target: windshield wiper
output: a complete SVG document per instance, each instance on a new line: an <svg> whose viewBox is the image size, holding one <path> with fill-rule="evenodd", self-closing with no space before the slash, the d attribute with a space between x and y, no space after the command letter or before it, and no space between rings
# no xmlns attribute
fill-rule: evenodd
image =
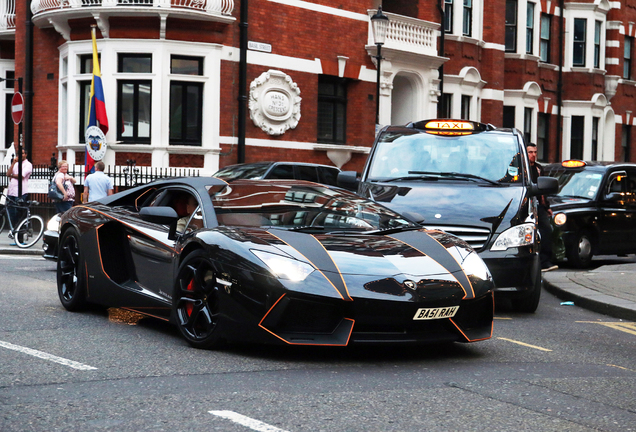
<svg viewBox="0 0 636 432"><path fill-rule="evenodd" d="M407 226L395 227L379 229L368 231L363 232L363 234L368 235L375 235L379 234L383 235L392 234L400 232L410 231L424 229L424 227L422 226L409 225Z"/></svg>
<svg viewBox="0 0 636 432"><path fill-rule="evenodd" d="M381 180L384 182L405 181L412 180L431 180L435 181L439 179L439 173L415 172L409 171L408 174L424 174L422 175L411 175L385 179Z"/></svg>
<svg viewBox="0 0 636 432"><path fill-rule="evenodd" d="M326 229L322 226L315 226L303 225L301 226L273 226L273 228L282 229L290 231L304 232L323 231Z"/></svg>
<svg viewBox="0 0 636 432"><path fill-rule="evenodd" d="M496 186L503 186L503 184L477 175L465 173L453 172L441 172L437 173L416 171L409 171L409 174L424 174L428 175L435 174L441 177L449 178L447 177L462 179L483 181Z"/></svg>

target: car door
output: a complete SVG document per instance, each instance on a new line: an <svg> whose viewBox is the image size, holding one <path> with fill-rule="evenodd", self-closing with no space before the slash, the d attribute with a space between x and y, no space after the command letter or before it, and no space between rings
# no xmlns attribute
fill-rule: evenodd
<svg viewBox="0 0 636 432"><path fill-rule="evenodd" d="M139 228L128 230L128 240L138 284L147 291L166 300L171 298L172 287L177 257L177 237L170 238L171 226L140 221ZM152 206L169 206L174 208L180 218L187 217L187 201L190 196L197 196L192 191L179 187L169 187L159 190L147 205Z"/></svg>
<svg viewBox="0 0 636 432"><path fill-rule="evenodd" d="M632 248L631 243L634 228L633 221L633 211L628 211L626 190L626 186L628 182L627 172L623 169L615 169L608 172L604 183L598 197L599 203L598 207L599 241L598 245L599 249L599 253L614 254L625 253Z"/></svg>

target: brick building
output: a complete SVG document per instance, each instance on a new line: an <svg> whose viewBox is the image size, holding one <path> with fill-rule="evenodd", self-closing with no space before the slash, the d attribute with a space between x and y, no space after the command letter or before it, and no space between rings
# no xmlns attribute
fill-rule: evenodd
<svg viewBox="0 0 636 432"><path fill-rule="evenodd" d="M11 98L18 84L11 78L22 78L26 107L24 140L34 163L48 163L52 155L83 165L86 112L92 69L91 25L97 25L97 44L110 127L105 163L121 165L131 158L139 165L159 167L197 167L205 175L239 159L243 147L245 160L299 160L338 165L347 169L361 169L374 137L377 74L374 43L370 19L380 5L389 19L387 38L382 48L379 124L398 124L434 117L460 117L518 129L539 146L539 160L554 161L569 158L636 161L632 132L636 80L633 62L636 6L632 1L582 0L577 1L515 0L251 0L243 5L238 0L35 0L28 2L0 0L0 77L10 78L0 84L6 100L0 106L0 128L6 149L18 136L11 118ZM239 93L242 66L245 73L246 89ZM240 106L245 106L244 134L241 125ZM241 50L242 36L248 48Z"/></svg>

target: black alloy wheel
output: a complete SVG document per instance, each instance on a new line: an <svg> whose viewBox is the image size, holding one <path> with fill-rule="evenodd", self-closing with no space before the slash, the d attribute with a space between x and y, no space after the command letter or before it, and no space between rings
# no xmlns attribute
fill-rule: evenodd
<svg viewBox="0 0 636 432"><path fill-rule="evenodd" d="M86 293L83 284L83 278L81 272L81 266L79 242L79 235L74 228L69 228L63 235L60 242L57 266L57 280L58 294L63 307L70 311L74 311L82 309L85 305L85 301Z"/></svg>
<svg viewBox="0 0 636 432"><path fill-rule="evenodd" d="M189 254L180 266L176 277L173 299L173 310L179 330L186 340L195 348L209 349L219 346L222 341L219 330L220 316L220 309L219 302L221 293L216 285L216 277L213 265L205 252L200 250Z"/></svg>
<svg viewBox="0 0 636 432"><path fill-rule="evenodd" d="M592 235L588 230L583 230L578 232L573 243L567 246L566 253L568 261L570 264L577 268L586 268L590 266L592 260L594 247Z"/></svg>

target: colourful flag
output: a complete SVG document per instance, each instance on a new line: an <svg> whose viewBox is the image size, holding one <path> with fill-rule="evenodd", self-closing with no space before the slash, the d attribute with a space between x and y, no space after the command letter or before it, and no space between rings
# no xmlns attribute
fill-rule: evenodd
<svg viewBox="0 0 636 432"><path fill-rule="evenodd" d="M97 126L106 134L109 128L105 105L105 101L101 77L98 54L96 42L96 30L93 26L92 31L93 57L93 76L91 84L88 114L87 127ZM94 166L95 162L87 150L85 152L85 176L95 171Z"/></svg>

